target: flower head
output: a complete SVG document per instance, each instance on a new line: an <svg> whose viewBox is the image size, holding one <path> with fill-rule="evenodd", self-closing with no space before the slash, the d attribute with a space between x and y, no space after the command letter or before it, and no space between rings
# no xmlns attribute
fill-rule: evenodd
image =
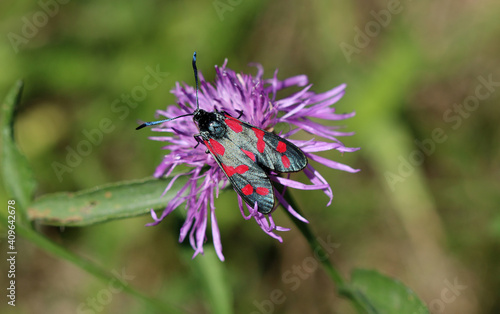
<svg viewBox="0 0 500 314"><path fill-rule="evenodd" d="M216 67L216 78L213 84L207 82L200 73L199 108L207 111L220 110L237 117L243 111L242 120L263 129L271 130L279 123L290 124L290 131L280 135L299 147L309 159L331 168L351 172L359 171L342 164L314 154L321 151L336 150L342 152L353 152L359 148L346 148L336 137L353 134L338 131L339 127L325 126L310 119L341 120L354 116L354 113L337 114L332 106L344 95L345 83L319 95L310 91L311 85L304 74L279 81L276 70L272 79L263 79L263 67L256 63L257 75L238 74L227 67L227 59L221 67ZM177 166L184 165L191 169L187 172L175 175L163 193L168 191L179 176L189 176L188 181L167 206L159 218L153 210L151 212L154 222L147 225L156 225L182 203L186 203L187 217L180 231L180 243L189 235L189 242L195 251L193 257L203 252L203 248L209 213L214 246L219 259L224 260L220 235L215 214L214 194L218 195L219 189L231 184L212 156L205 153L206 147L199 145L193 136L199 132L195 123L190 118L182 118L164 123L152 130L160 132L170 132L174 135L150 137L154 140L168 142L164 149L169 151L154 173L155 177L170 176ZM168 106L166 110L158 110L158 114L167 118L171 118L192 113L196 108L196 89L188 85L177 83L172 92L177 98L177 105ZM323 177L312 165L308 164L304 171L311 184L306 184L278 176L276 173L269 173L270 179L286 187L308 190L317 189L322 190L329 198L327 206L331 204L333 196L332 189ZM238 195L240 212L246 220L253 218L266 233L282 242L282 238L274 232L290 230L275 224L271 214L265 215L243 202ZM277 200L288 211L298 219L307 223L307 220L294 210L280 193L275 192ZM302 130L323 139L293 140L288 137ZM277 99L277 92L292 86L303 87L300 91L281 99Z"/></svg>

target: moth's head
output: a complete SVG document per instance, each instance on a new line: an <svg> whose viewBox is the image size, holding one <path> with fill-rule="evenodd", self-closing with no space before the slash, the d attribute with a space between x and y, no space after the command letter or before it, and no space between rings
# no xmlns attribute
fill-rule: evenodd
<svg viewBox="0 0 500 314"><path fill-rule="evenodd" d="M198 109L193 112L193 120L198 126L203 120L207 120L209 117L209 115L210 113L202 109Z"/></svg>
<svg viewBox="0 0 500 314"><path fill-rule="evenodd" d="M221 114L216 111L212 112L208 112L200 109L194 112L193 120L196 124L201 133L205 133L214 138L218 138L225 135L225 130L224 118Z"/></svg>

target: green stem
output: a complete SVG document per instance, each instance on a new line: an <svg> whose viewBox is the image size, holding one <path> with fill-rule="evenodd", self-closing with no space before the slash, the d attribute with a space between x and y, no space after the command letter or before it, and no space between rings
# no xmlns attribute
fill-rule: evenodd
<svg viewBox="0 0 500 314"><path fill-rule="evenodd" d="M376 313L378 312L363 299L363 296L358 293L344 279L328 258L322 258L320 261L328 275L336 285L338 294L346 298L351 301L358 311L360 313ZM302 222L297 219L289 212L285 211L290 218L304 236L311 248L313 252L317 252L318 256L328 256L328 253L318 241L308 224ZM287 189L284 194L286 200L294 209L298 213L303 216L297 203L296 203Z"/></svg>

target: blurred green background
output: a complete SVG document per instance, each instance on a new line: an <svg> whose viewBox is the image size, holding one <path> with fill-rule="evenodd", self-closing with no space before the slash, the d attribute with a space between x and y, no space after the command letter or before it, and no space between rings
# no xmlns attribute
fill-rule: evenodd
<svg viewBox="0 0 500 314"><path fill-rule="evenodd" d="M0 95L2 99L17 79L24 78L25 89L15 128L19 145L29 160L38 182L37 195L61 191L76 191L107 183L150 176L162 158L161 143L148 140L151 131L135 132L138 120L154 120L154 112L176 101L169 92L177 80L193 84L190 62L193 50L198 51L198 66L207 80L214 78L214 65L221 65L226 57L232 70L256 73L247 63L260 62L269 78L277 67L279 79L306 73L318 93L347 82L347 93L337 106L339 113L356 111L356 117L340 123L357 135L340 139L348 146L363 148L354 154L325 153L327 157L363 170L357 174L335 171L316 165L332 186L335 194L333 205L326 207L327 199L320 191L292 191L313 229L320 238L339 245L330 257L346 276L355 267L371 268L399 279L414 291L428 304L432 313L498 313L500 284L500 132L499 125L500 65L500 3L491 0L475 1L245 1L48 1L4 1L0 3ZM335 288L321 267L309 269L310 248L297 230L283 233L283 245L265 235L255 223L243 221L237 208L235 192L222 193L216 204L226 262L220 264L214 255L210 236L205 246L206 254L191 261L192 248L177 241L184 214L182 207L156 227L143 227L152 220L148 215L84 228L61 228L36 225L36 229L55 242L111 271L125 271L135 289L192 313L211 313L215 307L209 294L216 294L236 313L264 313L271 309L263 307L277 289L284 293L272 310L277 313L354 313L351 304L335 295ZM18 237L16 313L143 313L145 305L125 292L114 293L92 310L91 301L100 298L110 285ZM68 149L75 149L88 131L97 130L102 119L112 120L112 128L72 170L57 176L52 163L66 164ZM111 104L141 84L149 66L169 74L133 109L117 112ZM293 284L282 277L304 267L308 270ZM281 212L273 216L279 225L293 227L292 222ZM222 286L211 287L210 275L222 277ZM2 288L6 285L7 262L2 258ZM8 197L2 184L1 202L6 205ZM2 301L0 307L2 313L13 310ZM4 238L0 245L7 252Z"/></svg>

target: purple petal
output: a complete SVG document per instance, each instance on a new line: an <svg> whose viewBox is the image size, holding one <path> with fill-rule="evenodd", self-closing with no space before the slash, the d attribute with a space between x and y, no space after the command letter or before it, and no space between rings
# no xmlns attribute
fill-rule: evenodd
<svg viewBox="0 0 500 314"><path fill-rule="evenodd" d="M276 226L275 230L276 229L278 231L287 232L285 231L290 231L291 229L292 228L287 228L279 226Z"/></svg>
<svg viewBox="0 0 500 314"><path fill-rule="evenodd" d="M311 182L315 184L327 183L327 182L316 169L309 164L308 164L304 170L303 169L304 174L308 177ZM329 197L329 201L326 206L330 206L333 200L333 192L330 186L328 188L323 190L324 193Z"/></svg>
<svg viewBox="0 0 500 314"><path fill-rule="evenodd" d="M255 219L263 231L269 235L270 236L276 239L280 242L283 242L282 238L274 233L275 232L272 232L273 229L270 225L266 218L266 216L260 213L259 213L255 215ZM272 217L270 213L268 216L272 221Z"/></svg>
<svg viewBox="0 0 500 314"><path fill-rule="evenodd" d="M330 186L327 184L323 184L317 185L315 184L311 185L307 185L300 182L289 179L284 178L277 176L270 176L270 178L274 181L278 182L283 185L297 189L306 190L315 190L328 188Z"/></svg>
<svg viewBox="0 0 500 314"><path fill-rule="evenodd" d="M318 156L314 154L307 154L307 157L326 166L331 168L349 172L354 173L361 171L358 169L354 169L346 165Z"/></svg>
<svg viewBox="0 0 500 314"><path fill-rule="evenodd" d="M303 217L293 209L293 208L285 199L282 195L277 192L275 194L278 200L283 206L286 210L296 218L301 221L305 223L309 223L308 220Z"/></svg>
<svg viewBox="0 0 500 314"><path fill-rule="evenodd" d="M342 84L326 92L319 94L310 97L310 101L313 103L317 103L330 98L336 95L344 93L347 86L346 84Z"/></svg>
<svg viewBox="0 0 500 314"><path fill-rule="evenodd" d="M247 216L246 216L244 211L243 204L242 200L239 194L237 194L238 199L238 203L240 210L240 211L242 215L245 220L250 220L248 219L252 218L252 214L251 213ZM244 204L248 206L246 203Z"/></svg>
<svg viewBox="0 0 500 314"><path fill-rule="evenodd" d="M215 208L211 208L211 218L212 237L216 253L220 260L223 261L225 260L222 251L222 246L219 229L218 226L215 213Z"/></svg>
<svg viewBox="0 0 500 314"><path fill-rule="evenodd" d="M345 146L342 145L344 144L339 143L335 143L316 141L293 141L293 143L300 147L303 152L314 152L325 151L334 150L332 149L338 150Z"/></svg>

